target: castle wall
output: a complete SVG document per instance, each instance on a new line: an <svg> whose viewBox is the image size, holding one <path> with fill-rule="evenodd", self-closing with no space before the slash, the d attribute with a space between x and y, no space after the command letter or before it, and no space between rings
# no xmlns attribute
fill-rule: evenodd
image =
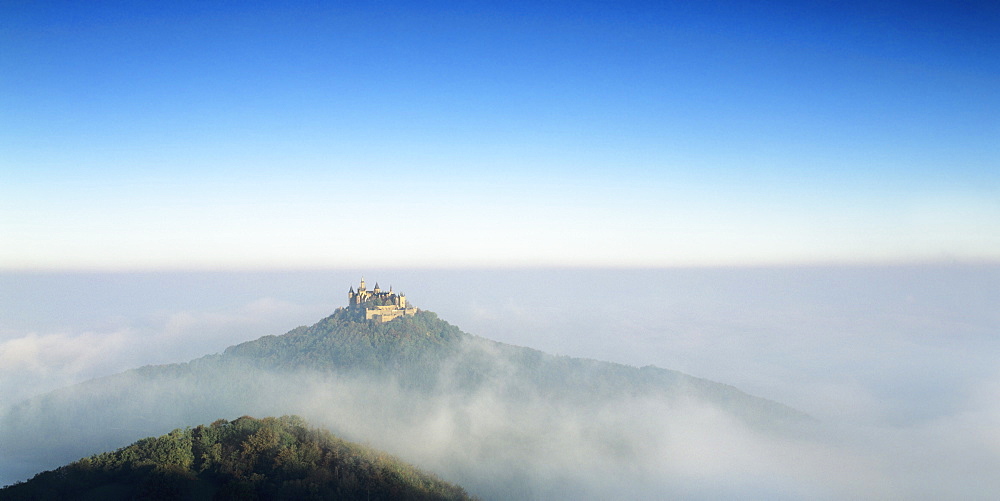
<svg viewBox="0 0 1000 501"><path fill-rule="evenodd" d="M406 315L410 315L411 316L416 314L416 308L399 308L395 306L378 306L373 308L365 310L365 316L367 320L373 320L381 322L387 322L399 317Z"/></svg>
<svg viewBox="0 0 1000 501"><path fill-rule="evenodd" d="M364 308L366 319L382 322L386 322L405 315L416 315L417 308L408 307L405 296L388 291L383 291L377 288L371 291L366 290L363 279L357 293L352 290L348 293L349 305L353 307ZM393 303L386 305L377 305L367 304L374 300Z"/></svg>

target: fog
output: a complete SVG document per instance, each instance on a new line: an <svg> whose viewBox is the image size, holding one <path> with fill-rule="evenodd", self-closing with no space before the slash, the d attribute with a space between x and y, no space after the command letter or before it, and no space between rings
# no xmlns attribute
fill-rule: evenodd
<svg viewBox="0 0 1000 501"><path fill-rule="evenodd" d="M627 399L572 413L530 394L512 404L501 384L462 398L417 399L394 385L373 387L372 382L308 374L265 377L245 383L257 390L205 410L247 409L274 414L297 413L348 438L365 441L456 481L484 497L593 498L621 497L886 499L995 498L1000 492L1000 371L996 363L1000 354L1000 266L944 266L751 268L652 270L365 270L366 279L407 294L409 300L472 334L553 353L644 366L650 364L733 385L752 394L787 404L816 417L817 424L780 433L756 429L703 402ZM312 323L346 303L346 290L362 276L357 270L311 272L78 274L8 273L0 275L0 410L52 389L142 365L187 361L246 340ZM179 411L155 415L159 432L237 415L192 415ZM25 479L24 458L12 458L1 450L15 439L0 432L0 484ZM154 404L138 398L128 404L138 414ZM78 390L83 410L88 396ZM146 396L164 391L151 386ZM191 389L206 382L189 380Z"/></svg>

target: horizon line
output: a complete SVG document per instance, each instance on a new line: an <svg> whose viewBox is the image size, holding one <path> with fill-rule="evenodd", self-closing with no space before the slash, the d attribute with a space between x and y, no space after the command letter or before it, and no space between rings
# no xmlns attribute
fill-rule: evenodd
<svg viewBox="0 0 1000 501"><path fill-rule="evenodd" d="M580 264L536 263L501 264L497 263L444 265L440 264L409 265L349 264L340 266L322 265L249 266L245 265L228 266L224 265L196 266L171 265L153 266L50 266L0 267L0 274L77 274L100 273L124 274L135 273L241 273L264 272L356 272L360 270L455 271L472 271L589 270L667 270L768 269L823 268L894 268L917 267L983 267L1000 266L1000 258L963 259L949 258L948 259L870 260L812 260L777 262L768 261L733 263L679 263L675 264L621 263Z"/></svg>

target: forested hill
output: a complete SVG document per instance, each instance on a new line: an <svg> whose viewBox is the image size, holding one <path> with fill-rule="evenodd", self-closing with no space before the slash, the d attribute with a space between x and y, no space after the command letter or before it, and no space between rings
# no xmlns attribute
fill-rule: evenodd
<svg viewBox="0 0 1000 501"><path fill-rule="evenodd" d="M309 428L303 419L293 416L258 419L244 416L234 421L218 420L210 425L176 430L159 437L143 439L117 451L95 455L54 470L41 473L26 482L0 489L0 500L61 500L84 499L119 500L144 499L244 500L263 499L307 500L313 499L376 500L458 500L471 499L462 488L452 485L382 452L343 440L325 431Z"/></svg>
<svg viewBox="0 0 1000 501"><path fill-rule="evenodd" d="M383 324L358 319L346 310L338 309L334 314L309 327L300 327L280 336L268 336L228 348L222 359L249 361L257 367L272 370L297 371L307 369L348 375L361 374L367 377L391 378L409 391L456 394L474 393L488 387L511 396L528 394L561 401L602 404L610 399L639 396L670 398L684 397L702 400L718 405L753 424L772 424L776 421L810 419L805 415L784 405L749 395L731 386L652 366L638 368L615 363L553 355L529 348L510 345L467 334L427 310Z"/></svg>
<svg viewBox="0 0 1000 501"><path fill-rule="evenodd" d="M361 319L347 309L342 308L312 326L297 328L281 336L267 336L228 348L222 356L253 361L256 366L282 370L315 370L387 375L423 366L430 368L456 353L463 341L471 337L452 325L440 319L433 312L423 311L414 316L404 316L387 323L379 323Z"/></svg>
<svg viewBox="0 0 1000 501"><path fill-rule="evenodd" d="M185 363L144 367L51 392L9 409L0 419L1 482L9 483L98 451L115 449L143 437L228 416L297 414L352 440L364 441L460 483L475 495L490 499L533 498L612 497L610 479L594 482L596 472L614 470L623 476L619 488L650 478L641 465L654 465L672 452L670 448L692 423L702 427L706 420L725 427L749 427L764 433L796 428L810 418L784 405L744 393L734 387L668 370L552 355L467 334L426 310L382 324L360 320L342 309L316 323L278 336L267 336ZM581 468L580 457L589 461Z"/></svg>

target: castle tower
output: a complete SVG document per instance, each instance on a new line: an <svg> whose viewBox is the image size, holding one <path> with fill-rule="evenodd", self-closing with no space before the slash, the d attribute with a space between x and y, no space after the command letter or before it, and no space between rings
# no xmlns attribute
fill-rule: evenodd
<svg viewBox="0 0 1000 501"><path fill-rule="evenodd" d="M350 287L348 292L349 306L356 314L361 315L366 319L378 322L387 322L402 316L413 316L418 312L417 308L409 306L404 295L395 293L390 285L389 291L383 291L377 282L372 290L368 291L363 277L358 288Z"/></svg>

